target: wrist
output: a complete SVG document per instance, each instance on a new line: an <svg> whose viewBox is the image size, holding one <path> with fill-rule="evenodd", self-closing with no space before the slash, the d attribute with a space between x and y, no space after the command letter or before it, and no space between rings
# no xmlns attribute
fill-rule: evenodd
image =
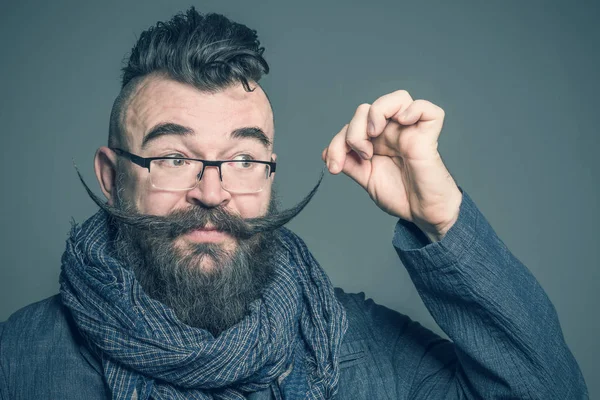
<svg viewBox="0 0 600 400"><path fill-rule="evenodd" d="M428 228L417 225L421 230L429 239L433 243L441 241L445 236L450 229L454 224L458 218L456 215L456 218L449 223L446 227L439 229L435 229L427 227Z"/></svg>
<svg viewBox="0 0 600 400"><path fill-rule="evenodd" d="M415 224L429 239L433 243L437 242L442 240L458 219L460 211L460 205L462 201L462 192L458 191L458 195L457 199L452 207L454 211L451 218L442 224L434 225L423 223L415 222Z"/></svg>

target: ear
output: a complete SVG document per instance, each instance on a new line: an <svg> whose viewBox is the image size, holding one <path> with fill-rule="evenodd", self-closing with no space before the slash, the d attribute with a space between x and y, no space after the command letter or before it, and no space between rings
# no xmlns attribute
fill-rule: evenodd
<svg viewBox="0 0 600 400"><path fill-rule="evenodd" d="M115 186L117 158L116 154L106 146L103 146L98 149L95 155L94 162L94 167L97 179L104 194L108 200L108 205L114 205Z"/></svg>
<svg viewBox="0 0 600 400"><path fill-rule="evenodd" d="M271 158L271 162L275 162L277 158L277 154L273 153L272 152ZM272 174L271 177L272 181L275 178L276 172Z"/></svg>

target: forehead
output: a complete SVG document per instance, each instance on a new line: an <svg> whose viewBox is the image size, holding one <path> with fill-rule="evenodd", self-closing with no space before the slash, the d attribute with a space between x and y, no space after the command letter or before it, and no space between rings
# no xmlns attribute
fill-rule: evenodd
<svg viewBox="0 0 600 400"><path fill-rule="evenodd" d="M170 79L159 77L149 77L140 83L132 95L124 116L125 138L130 148L137 150L141 148L144 136L158 124L170 123L182 125L190 128L206 142L216 143L225 143L229 138L229 134L234 130L245 127L259 127L272 142L274 134L273 116L269 101L259 85L251 83L251 87L256 88L251 92L247 92L241 84L233 85L213 93L201 91L194 87Z"/></svg>

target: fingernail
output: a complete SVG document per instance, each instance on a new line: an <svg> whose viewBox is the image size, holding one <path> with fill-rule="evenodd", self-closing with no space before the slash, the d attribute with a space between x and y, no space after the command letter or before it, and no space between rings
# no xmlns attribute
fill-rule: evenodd
<svg viewBox="0 0 600 400"><path fill-rule="evenodd" d="M360 155L362 159L367 160L369 159L369 157L367 153L363 152L359 152L359 156Z"/></svg>
<svg viewBox="0 0 600 400"><path fill-rule="evenodd" d="M371 120L368 124L368 126L367 131L368 135L373 136L375 132L375 128L373 123Z"/></svg>
<svg viewBox="0 0 600 400"><path fill-rule="evenodd" d="M334 172L337 171L337 163L335 161L331 161L329 165L329 168L330 172Z"/></svg>

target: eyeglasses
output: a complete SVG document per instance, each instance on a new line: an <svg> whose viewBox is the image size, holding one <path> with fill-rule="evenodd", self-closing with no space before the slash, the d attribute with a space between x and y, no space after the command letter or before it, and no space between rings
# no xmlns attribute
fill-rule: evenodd
<svg viewBox="0 0 600 400"><path fill-rule="evenodd" d="M205 167L218 167L221 186L224 190L234 193L256 193L262 191L271 175L276 169L276 162L253 160L233 160L213 161L176 157L156 157L144 158L118 148L111 148L117 155L125 157L135 164L148 169L152 186L158 189L175 191L192 190L202 178Z"/></svg>

